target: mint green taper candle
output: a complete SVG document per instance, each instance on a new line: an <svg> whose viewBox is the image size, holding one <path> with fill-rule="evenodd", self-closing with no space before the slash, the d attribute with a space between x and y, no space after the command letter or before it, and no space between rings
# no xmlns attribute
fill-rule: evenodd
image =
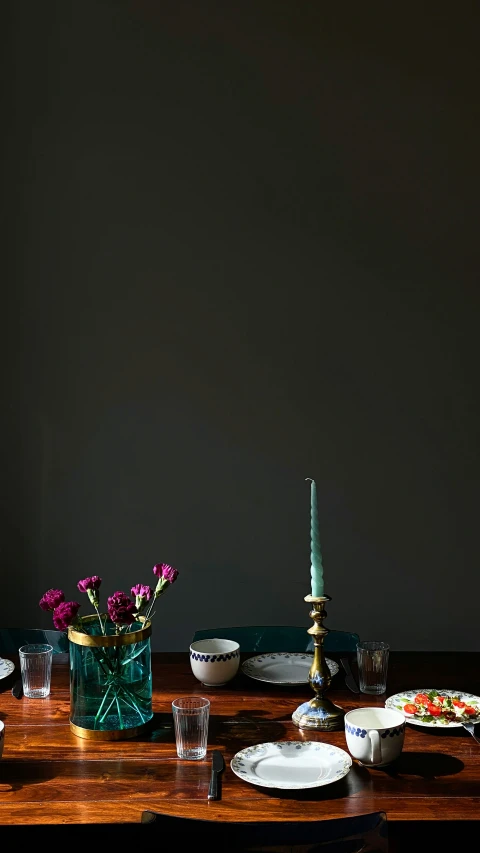
<svg viewBox="0 0 480 853"><path fill-rule="evenodd" d="M313 597L320 597L324 595L323 567L321 554L318 515L317 493L315 480L306 477L306 481L311 481L311 593Z"/></svg>

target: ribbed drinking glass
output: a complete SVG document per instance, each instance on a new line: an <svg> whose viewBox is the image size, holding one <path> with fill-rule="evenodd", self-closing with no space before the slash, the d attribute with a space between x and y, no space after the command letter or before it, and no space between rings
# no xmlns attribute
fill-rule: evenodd
<svg viewBox="0 0 480 853"><path fill-rule="evenodd" d="M208 699L201 697L183 697L172 701L172 707L177 753L178 757L183 759L198 760L205 757L207 749L210 703Z"/></svg>

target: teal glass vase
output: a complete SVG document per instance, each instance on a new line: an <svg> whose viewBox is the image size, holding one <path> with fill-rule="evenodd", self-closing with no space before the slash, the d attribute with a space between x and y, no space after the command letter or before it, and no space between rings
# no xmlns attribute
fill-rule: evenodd
<svg viewBox="0 0 480 853"><path fill-rule="evenodd" d="M142 620L132 624L128 633L117 634L115 624L102 614L103 634L97 616L82 617L83 631L68 627L70 662L70 728L79 737L108 740L132 738L142 732L153 718L152 703L151 646L151 622Z"/></svg>

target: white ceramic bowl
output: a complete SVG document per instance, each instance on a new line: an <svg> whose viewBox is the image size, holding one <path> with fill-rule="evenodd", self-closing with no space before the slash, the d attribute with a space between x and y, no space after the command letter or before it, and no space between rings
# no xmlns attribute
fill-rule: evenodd
<svg viewBox="0 0 480 853"><path fill-rule="evenodd" d="M206 686L222 686L234 678L238 671L240 662L240 647L238 642L220 638L214 638L195 641L190 646L190 662L192 671L195 677Z"/></svg>

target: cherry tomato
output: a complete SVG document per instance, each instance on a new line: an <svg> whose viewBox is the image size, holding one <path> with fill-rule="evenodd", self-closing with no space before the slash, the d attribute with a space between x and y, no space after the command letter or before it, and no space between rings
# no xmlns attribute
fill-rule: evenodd
<svg viewBox="0 0 480 853"><path fill-rule="evenodd" d="M427 695L422 693L418 693L414 698L414 702L417 704L427 705L429 701Z"/></svg>
<svg viewBox="0 0 480 853"><path fill-rule="evenodd" d="M475 708L471 706L465 705L464 712L465 713L470 716L472 715L476 715L477 712Z"/></svg>
<svg viewBox="0 0 480 853"><path fill-rule="evenodd" d="M438 716L442 713L442 709L438 706L433 704L434 703L429 702L427 706L428 712L433 716Z"/></svg>
<svg viewBox="0 0 480 853"><path fill-rule="evenodd" d="M444 703L446 697L444 696L439 695L435 698L442 704Z"/></svg>
<svg viewBox="0 0 480 853"><path fill-rule="evenodd" d="M461 709L465 708L465 703L461 701L454 699L452 701L453 705Z"/></svg>
<svg viewBox="0 0 480 853"><path fill-rule="evenodd" d="M412 714L413 714L417 713L419 709L417 707L415 704L414 704L409 703L405 704L403 709L405 713Z"/></svg>

